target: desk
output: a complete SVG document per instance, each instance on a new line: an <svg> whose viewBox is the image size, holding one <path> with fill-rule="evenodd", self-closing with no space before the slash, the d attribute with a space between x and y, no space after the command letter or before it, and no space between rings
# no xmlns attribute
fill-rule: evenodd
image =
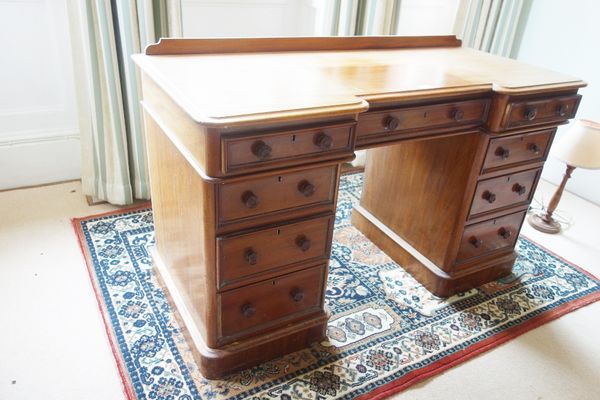
<svg viewBox="0 0 600 400"><path fill-rule="evenodd" d="M362 198L352 215L353 224L435 294L446 296L509 274L515 260L515 242L557 127L575 116L584 81L462 47L454 36L435 37L282 38L278 39L165 39L134 58L142 73L144 115L156 235L154 265L180 318L202 374L211 378L296 350L324 337L328 315L323 305L341 164L353 159L356 149L368 149Z"/></svg>

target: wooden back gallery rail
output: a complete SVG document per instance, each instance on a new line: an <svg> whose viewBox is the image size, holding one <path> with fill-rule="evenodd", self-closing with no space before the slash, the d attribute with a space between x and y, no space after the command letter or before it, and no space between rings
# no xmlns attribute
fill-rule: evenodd
<svg viewBox="0 0 600 400"><path fill-rule="evenodd" d="M586 84L579 79L465 48L455 37L390 37L238 39L164 39L133 58L142 72L143 100L156 235L153 262L184 325L186 336L202 373L210 379L301 348L324 337L328 317L324 299L341 163L352 160L357 149L368 149L362 197L351 218L354 225L433 293L445 297L509 274L516 258L515 243L557 127L574 117L581 97L576 92Z"/></svg>

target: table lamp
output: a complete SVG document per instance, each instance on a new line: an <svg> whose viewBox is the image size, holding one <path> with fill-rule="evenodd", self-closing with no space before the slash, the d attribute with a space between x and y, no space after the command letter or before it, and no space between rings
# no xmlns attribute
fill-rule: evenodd
<svg viewBox="0 0 600 400"><path fill-rule="evenodd" d="M552 216L561 198L562 194L567 182L575 168L594 169L600 169L600 123L595 122L588 120L577 120L569 130L552 148L552 155L566 163L566 170L562 180L555 193L551 199L546 210L535 214L530 215L528 220L531 226L540 231L547 233L558 233L561 228L560 223L554 219Z"/></svg>

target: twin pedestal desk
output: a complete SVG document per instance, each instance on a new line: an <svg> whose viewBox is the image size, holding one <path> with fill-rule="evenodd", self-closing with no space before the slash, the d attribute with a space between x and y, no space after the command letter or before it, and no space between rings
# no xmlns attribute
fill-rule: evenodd
<svg viewBox="0 0 600 400"><path fill-rule="evenodd" d="M461 47L454 36L431 37L282 38L278 39L165 39L134 58L142 73L146 134L156 235L154 266L178 312L201 372L210 379L298 349L324 337L328 316L323 305L341 164L353 159L356 149L368 149L362 197L351 218L355 226L435 295L448 296L509 274L516 257L514 246L557 126L574 117L581 97L577 92L585 83L575 78Z"/></svg>

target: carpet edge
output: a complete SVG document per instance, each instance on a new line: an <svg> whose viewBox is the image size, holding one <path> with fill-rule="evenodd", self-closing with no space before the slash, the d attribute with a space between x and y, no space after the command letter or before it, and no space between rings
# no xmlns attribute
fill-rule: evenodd
<svg viewBox="0 0 600 400"><path fill-rule="evenodd" d="M115 362L119 376L121 380L123 392L127 400L135 400L137 397L132 382L130 381L126 366L116 342L116 337L107 319L107 312L104 300L99 292L90 257L89 250L85 245L83 232L81 226L81 222L97 216L89 216L91 217L72 218L71 222L77 241L85 262L86 268L90 281L99 312L101 316L105 331ZM116 211L123 211L123 209L109 212L104 214L110 215Z"/></svg>

